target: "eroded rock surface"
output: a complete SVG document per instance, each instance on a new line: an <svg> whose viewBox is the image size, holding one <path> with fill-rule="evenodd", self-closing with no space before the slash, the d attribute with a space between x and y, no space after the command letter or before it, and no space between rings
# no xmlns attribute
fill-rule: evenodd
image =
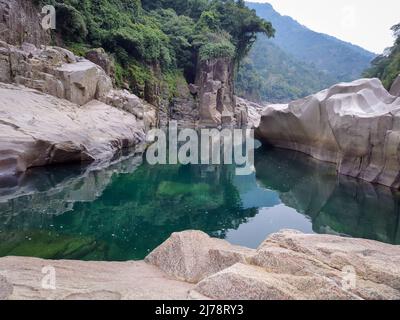
<svg viewBox="0 0 400 320"><path fill-rule="evenodd" d="M247 259L248 264L238 263L204 279L198 283L194 290L202 295L215 299L357 299L400 299L400 291L398 282L400 278L400 247L385 244L369 240L345 238L328 235L308 235L292 230L285 230L271 236L259 247L254 255Z"/></svg>
<svg viewBox="0 0 400 320"><path fill-rule="evenodd" d="M245 262L247 258L254 252L250 249L234 246L223 240L211 238L205 233L197 231L188 231L179 233L173 233L170 238L148 255L144 261L157 266L168 274L186 282L196 283L207 276L217 272L238 262Z"/></svg>
<svg viewBox="0 0 400 320"><path fill-rule="evenodd" d="M43 259L12 257L0 258L0 270L5 276L8 282L12 283L13 291L7 290L8 295L3 297L11 300L18 299L38 300L36 299L75 300L143 300L152 299L156 300L177 299L186 299L188 292L194 285L172 279L155 267L141 261L135 262L97 262L41 260ZM55 272L55 289L41 286L44 275L42 271L44 267L51 267ZM0 281L0 299L2 284Z"/></svg>
<svg viewBox="0 0 400 320"><path fill-rule="evenodd" d="M63 98L80 105L83 105L94 99L103 100L112 88L112 81L100 67L86 59L77 57L68 50L58 47L46 47L38 48L31 44L25 43L17 47L0 41L0 82L20 84L30 88L35 89L59 98Z"/></svg>
<svg viewBox="0 0 400 320"><path fill-rule="evenodd" d="M289 299L293 300L324 299L334 300L343 299L361 300L366 299L400 299L400 247L369 240L345 238L329 235L310 235L292 230L284 230L270 236L255 250L234 246L220 239L213 239L200 231L188 231L174 234L163 244L152 252L144 261L115 263L110 262L59 261L12 257L0 258L0 273L6 280L0 278L0 288L8 288L6 298L13 299L209 299L276 300ZM56 290L47 290L42 287L43 274L41 271L44 266L53 266L56 272Z"/></svg>
<svg viewBox="0 0 400 320"><path fill-rule="evenodd" d="M191 92L198 95L199 101L199 109L200 125L209 126L215 126L223 124L231 124L233 121L236 103L235 101L233 76L234 72L234 62L229 58L219 58L199 62L196 78L196 85L191 85Z"/></svg>
<svg viewBox="0 0 400 320"><path fill-rule="evenodd" d="M21 0L0 0L0 39L12 44L21 44L24 42L29 42L38 45L50 43L50 33L44 30L41 25L42 16L40 14L39 8L34 5L33 1Z"/></svg>
<svg viewBox="0 0 400 320"><path fill-rule="evenodd" d="M279 147L299 151L310 155L317 159L330 162L337 163L339 173L372 182L396 188L400 188L400 162L399 158L400 142L400 99L389 94L378 79L363 79L348 83L342 83L308 97L287 104L267 106L263 112L257 134L264 142Z"/></svg>
<svg viewBox="0 0 400 320"><path fill-rule="evenodd" d="M80 107L75 104L29 89L12 85L0 84L0 148L1 152L0 161L0 172L4 175L10 175L24 171L28 168L32 167L69 162L93 161L112 157L118 150L136 145L145 139L144 124L133 115L95 100Z"/></svg>
<svg viewBox="0 0 400 320"><path fill-rule="evenodd" d="M242 128L246 127L251 128L256 128L259 126L262 112L264 107L258 104L247 100L242 98L236 97L236 109L235 113L236 121L237 126Z"/></svg>

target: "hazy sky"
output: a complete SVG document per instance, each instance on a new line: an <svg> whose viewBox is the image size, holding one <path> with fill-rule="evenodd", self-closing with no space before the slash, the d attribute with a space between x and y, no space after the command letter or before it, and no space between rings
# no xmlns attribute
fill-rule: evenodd
<svg viewBox="0 0 400 320"><path fill-rule="evenodd" d="M400 0L292 0L248 0L252 2L267 2L272 4L279 13L290 16L312 30L329 34L338 38L358 45L376 53L382 53L385 48L393 45L393 39L390 27L400 22Z"/></svg>

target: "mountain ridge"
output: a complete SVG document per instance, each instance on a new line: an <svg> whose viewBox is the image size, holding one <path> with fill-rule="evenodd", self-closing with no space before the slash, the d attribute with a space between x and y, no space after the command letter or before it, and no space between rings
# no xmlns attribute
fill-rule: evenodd
<svg viewBox="0 0 400 320"><path fill-rule="evenodd" d="M248 7L256 11L257 15L271 23L276 31L274 38L270 39L260 36L239 71L237 79L237 94L246 98L259 101L278 102L284 102L309 95L339 82L349 82L361 77L362 73L369 67L370 63L377 55L357 45L339 39L330 35L312 30L300 23L290 16L282 15L274 9L270 3L259 3L245 2ZM276 66L266 62L264 57L268 54L270 56L280 57L280 61L273 59L277 64L283 66L280 71ZM249 86L249 79L253 83ZM304 80L301 73L305 74Z"/></svg>

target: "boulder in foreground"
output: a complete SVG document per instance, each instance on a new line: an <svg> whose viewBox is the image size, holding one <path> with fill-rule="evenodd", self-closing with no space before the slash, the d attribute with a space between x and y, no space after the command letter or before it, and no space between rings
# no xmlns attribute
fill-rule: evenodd
<svg viewBox="0 0 400 320"><path fill-rule="evenodd" d="M13 291L8 290L7 297L11 299L181 299L304 300L325 300L352 299L357 300L400 299L400 247L364 239L356 239L327 235L304 234L293 230L284 230L270 236L255 250L234 246L220 239L214 239L199 231L190 231L175 233L163 244L152 252L145 261L129 262L107 262L57 261L12 257L0 258L0 271L6 275L6 283L12 284ZM52 265L57 270L56 290L46 290L41 287L42 267Z"/></svg>
<svg viewBox="0 0 400 320"><path fill-rule="evenodd" d="M214 238L210 238L207 234L199 231L184 231L186 232L174 233L161 245L146 257L145 261L158 267L170 275L180 280L192 283L196 283L207 276L215 273L239 262L245 262L247 257L253 254L253 250L241 247L234 246L223 240Z"/></svg>

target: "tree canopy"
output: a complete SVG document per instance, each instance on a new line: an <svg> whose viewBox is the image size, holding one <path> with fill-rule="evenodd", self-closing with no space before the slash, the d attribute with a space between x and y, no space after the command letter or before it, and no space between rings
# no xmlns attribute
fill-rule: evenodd
<svg viewBox="0 0 400 320"><path fill-rule="evenodd" d="M395 25L391 29L395 39L394 44L391 48L386 49L384 53L373 60L371 68L367 70L364 74L364 76L369 77L377 77L381 79L384 85L387 89L391 89L390 88L396 78L400 73L400 23Z"/></svg>

